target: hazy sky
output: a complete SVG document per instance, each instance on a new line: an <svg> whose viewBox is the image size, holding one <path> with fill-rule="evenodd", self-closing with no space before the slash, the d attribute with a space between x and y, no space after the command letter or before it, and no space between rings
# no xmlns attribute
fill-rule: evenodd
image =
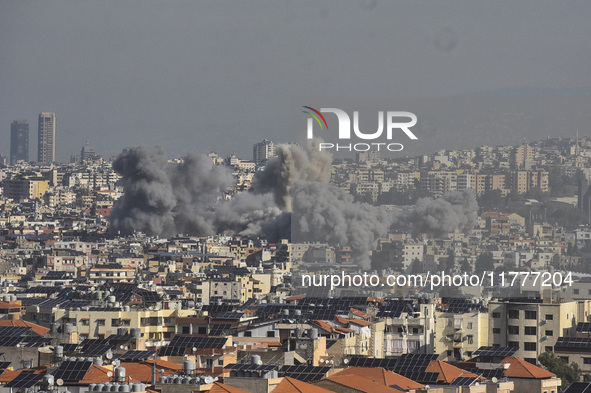
<svg viewBox="0 0 591 393"><path fill-rule="evenodd" d="M0 0L0 154L8 155L10 122L19 118L30 121L31 159L36 159L37 116L40 111L56 111L58 128L58 160L67 161L87 141L100 153L108 157L131 145L160 145L171 155L214 150L226 155L234 151L250 159L252 144L265 138L279 142L289 140L294 133L288 120L307 98L339 97L350 101L413 97L427 98L490 95L575 96L584 108L591 100L591 4L588 0L499 2L487 0L443 1L428 0L280 1L164 1ZM497 143L510 143L525 130L508 130ZM587 123L574 125L582 135L591 135ZM554 136L571 135L573 130L556 127ZM464 146L475 146L475 139L459 138ZM538 136L532 127L527 136ZM547 129L538 133L545 138Z"/></svg>

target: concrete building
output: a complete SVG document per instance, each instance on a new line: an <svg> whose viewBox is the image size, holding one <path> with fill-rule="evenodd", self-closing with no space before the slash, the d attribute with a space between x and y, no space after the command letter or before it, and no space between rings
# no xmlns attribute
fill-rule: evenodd
<svg viewBox="0 0 591 393"><path fill-rule="evenodd" d="M253 161L257 166L262 164L275 155L275 146L273 142L265 139L261 142L257 143L253 145Z"/></svg>
<svg viewBox="0 0 591 393"><path fill-rule="evenodd" d="M25 120L18 120L11 123L10 162L11 166L15 164L19 161L29 161L29 123Z"/></svg>
<svg viewBox="0 0 591 393"><path fill-rule="evenodd" d="M38 126L38 161L44 163L50 163L56 161L56 117L55 113L49 112L43 112L39 115Z"/></svg>

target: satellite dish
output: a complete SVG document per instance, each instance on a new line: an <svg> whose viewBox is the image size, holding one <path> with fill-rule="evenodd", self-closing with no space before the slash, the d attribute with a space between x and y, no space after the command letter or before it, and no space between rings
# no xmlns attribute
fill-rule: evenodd
<svg viewBox="0 0 591 393"><path fill-rule="evenodd" d="M320 359L319 361L320 363L324 363L326 361L324 359Z"/></svg>
<svg viewBox="0 0 591 393"><path fill-rule="evenodd" d="M497 383L498 381L499 380L495 377L492 377L491 381L494 383Z"/></svg>
<svg viewBox="0 0 591 393"><path fill-rule="evenodd" d="M336 367L340 366L341 362L338 360L335 361L335 366L338 366Z"/></svg>
<svg viewBox="0 0 591 393"><path fill-rule="evenodd" d="M109 358L109 360L113 358L113 355L110 351L106 353L105 356L108 360Z"/></svg>
<svg viewBox="0 0 591 393"><path fill-rule="evenodd" d="M107 375L109 378L113 376L113 374L110 370L109 372L108 370Z"/></svg>
<svg viewBox="0 0 591 393"><path fill-rule="evenodd" d="M207 384L211 384L216 380L210 376L205 376L203 379L204 383Z"/></svg>
<svg viewBox="0 0 591 393"><path fill-rule="evenodd" d="M124 345L120 345L120 349L123 349L121 350L125 349L125 346Z"/></svg>
<svg viewBox="0 0 591 393"><path fill-rule="evenodd" d="M62 386L64 382L60 377L59 379L57 379L56 383L58 386Z"/></svg>
<svg viewBox="0 0 591 393"><path fill-rule="evenodd" d="M348 364L349 363L349 359L345 359L343 360L344 364Z"/></svg>
<svg viewBox="0 0 591 393"><path fill-rule="evenodd" d="M192 348L193 352L197 351L197 349L198 348L194 347Z"/></svg>

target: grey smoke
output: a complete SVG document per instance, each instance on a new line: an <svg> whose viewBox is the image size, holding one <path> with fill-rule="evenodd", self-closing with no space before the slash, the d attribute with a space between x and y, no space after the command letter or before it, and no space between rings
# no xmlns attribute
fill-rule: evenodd
<svg viewBox="0 0 591 393"><path fill-rule="evenodd" d="M467 189L462 191L456 191L448 193L439 198L422 198L418 200L415 205L399 214L394 215L394 226L399 228L408 230L415 234L430 234L436 236L440 236L444 234L458 230L467 233L471 231L476 224L478 205L474 194L471 190Z"/></svg>
<svg viewBox="0 0 591 393"><path fill-rule="evenodd" d="M337 187L315 182L296 182L292 189L293 206L292 223L292 234L295 242L325 242L331 245L350 246L352 250L354 259L362 268L370 268L369 252L375 249L378 239L385 236L390 230L401 230L410 231L414 234L422 233L438 236L457 230L470 233L476 223L476 212L478 207L473 193L469 190L449 193L440 198L422 198L414 205L396 213L387 211L383 208L363 203L354 202L353 197Z"/></svg>
<svg viewBox="0 0 591 393"><path fill-rule="evenodd" d="M119 203L115 205L110 217L111 231L127 234L139 231L152 235L169 236L181 233L200 236L212 235L217 233L228 232L253 235L263 231L262 224L271 222L283 214L274 203L271 195L254 195L246 193L237 194L232 200L225 200L224 195L234 184L232 173L227 167L215 166L207 156L189 156L184 158L182 163L175 166L167 164L160 149L132 148L120 155L113 163L114 169L122 176L125 192Z"/></svg>
<svg viewBox="0 0 591 393"><path fill-rule="evenodd" d="M351 195L336 187L318 182L296 182L292 189L293 204L292 223L292 235L295 242L307 241L326 242L332 245L351 246L353 259L363 268L370 268L369 251L373 249L378 238L384 236L387 232L391 222L390 216L385 209L364 203L356 203Z"/></svg>
<svg viewBox="0 0 591 393"><path fill-rule="evenodd" d="M297 145L278 145L276 149L277 156L269 159L264 169L256 173L253 179L251 189L254 193L259 194L272 193L277 206L284 210L291 211L292 205L290 191L294 184L298 181L308 181L328 183L330 179L330 169L332 161L332 155L326 152L320 152L314 147L320 140L314 140L303 148Z"/></svg>
<svg viewBox="0 0 591 393"><path fill-rule="evenodd" d="M406 230L414 234L425 233L437 236L457 230L468 232L474 227L476 220L477 202L471 190L449 193L440 198L422 198L413 206L394 213L369 204L355 202L350 194L337 187L329 185L331 156L326 153L319 153L310 148L304 149L294 145L278 146L278 157L270 160L266 168L255 175L252 191L235 194L229 201L225 198L235 181L228 167L215 166L207 156L188 156L180 165L168 165L159 149L132 148L122 154L113 162L113 167L122 177L125 189L124 195L114 207L110 218L112 232L126 234L141 231L150 235L169 236L180 233L201 236L225 232L246 235L265 235L270 242L292 236L293 242L325 242L330 244L351 247L354 259L361 267L368 268L370 263L369 252L374 249L378 240L392 230Z"/></svg>

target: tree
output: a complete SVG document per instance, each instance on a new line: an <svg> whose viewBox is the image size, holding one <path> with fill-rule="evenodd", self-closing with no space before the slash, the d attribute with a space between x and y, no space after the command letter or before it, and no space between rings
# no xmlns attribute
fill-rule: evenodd
<svg viewBox="0 0 591 393"><path fill-rule="evenodd" d="M472 273L473 271L472 265L471 265L466 257L462 260L460 267L461 271L463 272Z"/></svg>
<svg viewBox="0 0 591 393"><path fill-rule="evenodd" d="M558 358L553 352L545 352L538 357L540 363L549 371L557 375L562 381L562 387L566 387L572 383L580 381L581 375L581 371L576 363L572 363L569 365L565 360Z"/></svg>
<svg viewBox="0 0 591 393"><path fill-rule="evenodd" d="M488 252L483 252L477 257L475 267L475 272L493 271L494 269L494 259L492 253Z"/></svg>
<svg viewBox="0 0 591 393"><path fill-rule="evenodd" d="M497 189L498 190L492 190L484 192L478 199L478 203L482 211L486 212L487 211L497 211L505 208L506 203L501 191Z"/></svg>
<svg viewBox="0 0 591 393"><path fill-rule="evenodd" d="M417 258L416 258L412 261L411 268L411 274L420 274L425 273L425 268L424 263Z"/></svg>
<svg viewBox="0 0 591 393"><path fill-rule="evenodd" d="M453 249L449 249L448 256L443 260L441 265L441 269L445 271L454 271L455 269L455 252Z"/></svg>

